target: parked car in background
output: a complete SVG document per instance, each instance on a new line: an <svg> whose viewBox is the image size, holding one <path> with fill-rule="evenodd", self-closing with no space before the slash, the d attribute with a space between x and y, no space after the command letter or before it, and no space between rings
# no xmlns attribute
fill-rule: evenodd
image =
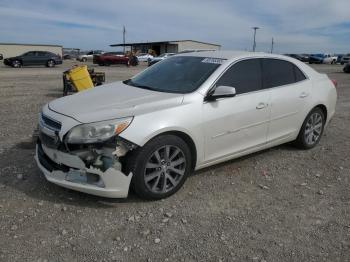
<svg viewBox="0 0 350 262"><path fill-rule="evenodd" d="M122 64L129 65L129 57L120 54L120 52L107 52L107 53L96 55L93 56L93 63L102 66L106 66L118 64Z"/></svg>
<svg viewBox="0 0 350 262"><path fill-rule="evenodd" d="M335 55L337 58L336 63L341 63L341 60L344 55L345 54L337 54Z"/></svg>
<svg viewBox="0 0 350 262"><path fill-rule="evenodd" d="M67 188L104 197L119 198L127 197L130 187L141 197L147 199L160 199L170 196L180 189L190 174L197 170L281 144L291 142L303 149L311 149L319 143L325 128L334 115L337 98L336 83L330 80L327 75L319 73L304 63L284 56L271 54L223 51L189 53L172 56L127 80L112 83L52 101L43 107L39 117L39 139L37 143L35 160L48 181Z"/></svg>
<svg viewBox="0 0 350 262"><path fill-rule="evenodd" d="M303 62L309 62L309 56L302 54L285 54L285 55L296 59Z"/></svg>
<svg viewBox="0 0 350 262"><path fill-rule="evenodd" d="M146 53L141 53L137 55L138 61L143 62L147 62L153 59L155 57L151 55Z"/></svg>
<svg viewBox="0 0 350 262"><path fill-rule="evenodd" d="M70 54L64 54L63 56L63 60L69 60L75 58Z"/></svg>
<svg viewBox="0 0 350 262"><path fill-rule="evenodd" d="M309 58L309 63L311 64L315 63L316 64L323 64L321 63L330 64L335 64L338 58L337 56L329 54L311 54Z"/></svg>
<svg viewBox="0 0 350 262"><path fill-rule="evenodd" d="M322 64L324 59L324 55L322 54L313 54L309 56L309 64Z"/></svg>
<svg viewBox="0 0 350 262"><path fill-rule="evenodd" d="M341 62L341 65L343 65L350 62L350 53L345 55L341 58L340 64Z"/></svg>
<svg viewBox="0 0 350 262"><path fill-rule="evenodd" d="M62 64L62 58L58 55L51 52L45 51L29 51L19 56L13 57L8 58L4 59L4 64L10 66L17 68L19 67L26 66L40 65L44 65L48 67L54 67L55 65Z"/></svg>
<svg viewBox="0 0 350 262"><path fill-rule="evenodd" d="M105 53L101 50L93 50L91 51L90 51L84 54L84 53L79 55L77 58L78 61L84 62L91 61L93 60L93 56L95 55L99 55Z"/></svg>
<svg viewBox="0 0 350 262"><path fill-rule="evenodd" d="M3 60L3 56L4 55L0 54L0 60Z"/></svg>
<svg viewBox="0 0 350 262"><path fill-rule="evenodd" d="M178 53L179 54L194 52L198 52L213 51L217 51L214 49L186 49Z"/></svg>
<svg viewBox="0 0 350 262"><path fill-rule="evenodd" d="M300 54L301 58L301 60L299 61L305 62L309 62L309 56L311 55L307 54Z"/></svg>
<svg viewBox="0 0 350 262"><path fill-rule="evenodd" d="M325 54L323 59L323 63L328 64L336 64L337 58L338 60L338 56L336 55L329 54Z"/></svg>
<svg viewBox="0 0 350 262"><path fill-rule="evenodd" d="M350 73L350 62L348 63L344 66L343 71L346 73Z"/></svg>
<svg viewBox="0 0 350 262"><path fill-rule="evenodd" d="M177 53L165 53L148 61L148 66L150 66L169 57L174 55Z"/></svg>

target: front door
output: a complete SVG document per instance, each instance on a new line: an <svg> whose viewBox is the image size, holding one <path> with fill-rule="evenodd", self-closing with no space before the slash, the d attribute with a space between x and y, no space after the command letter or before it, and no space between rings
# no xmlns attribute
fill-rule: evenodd
<svg viewBox="0 0 350 262"><path fill-rule="evenodd" d="M225 85L235 87L237 96L229 98L225 98L210 102L204 102L203 107L203 111L205 143L205 162L214 162L222 158L229 157L234 154L242 152L264 145L266 142L269 120L269 116L270 90L262 90L262 83L261 59L249 59L238 62L230 67L215 84L215 86Z"/></svg>
<svg viewBox="0 0 350 262"><path fill-rule="evenodd" d="M23 65L27 66L30 65L34 65L36 64L37 56L37 52L33 51L32 51L25 53L22 57L22 61Z"/></svg>

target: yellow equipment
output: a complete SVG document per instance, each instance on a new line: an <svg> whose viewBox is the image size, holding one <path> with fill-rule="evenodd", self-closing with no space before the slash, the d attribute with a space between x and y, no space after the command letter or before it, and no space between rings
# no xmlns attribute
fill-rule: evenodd
<svg viewBox="0 0 350 262"><path fill-rule="evenodd" d="M83 66L76 66L71 69L64 72L63 73L63 94L64 96L71 92L77 92L91 88L100 85L105 82L105 73L101 72L96 72L95 73L93 69L87 69L89 68L85 65L81 65Z"/></svg>
<svg viewBox="0 0 350 262"><path fill-rule="evenodd" d="M69 71L67 75L69 79L72 83L78 92L80 91L94 87L94 85L92 81L86 65L81 65L83 66L78 66L70 70Z"/></svg>

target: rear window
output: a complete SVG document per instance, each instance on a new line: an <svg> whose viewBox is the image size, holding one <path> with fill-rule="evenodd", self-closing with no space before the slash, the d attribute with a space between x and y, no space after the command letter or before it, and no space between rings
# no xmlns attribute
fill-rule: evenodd
<svg viewBox="0 0 350 262"><path fill-rule="evenodd" d="M304 74L297 66L293 65L294 66L295 80L297 82L305 80L306 78Z"/></svg>
<svg viewBox="0 0 350 262"><path fill-rule="evenodd" d="M287 61L276 59L263 59L263 78L264 88L269 88L286 85L301 81L305 79L305 77L301 71L293 64Z"/></svg>

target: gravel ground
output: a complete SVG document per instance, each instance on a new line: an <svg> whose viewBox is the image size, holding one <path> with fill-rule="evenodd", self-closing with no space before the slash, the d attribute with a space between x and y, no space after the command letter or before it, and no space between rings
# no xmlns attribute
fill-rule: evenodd
<svg viewBox="0 0 350 262"><path fill-rule="evenodd" d="M28 68L16 69L0 66L0 106L1 112L0 141L0 261L350 261L350 164L349 160L350 146L350 74L343 74L339 65L317 65L316 69L327 74L338 81L338 101L336 115L325 132L320 144L314 149L307 151L298 150L289 145L283 145L197 172L188 179L184 187L175 195L165 200L150 202L140 200L132 193L127 200L104 199L68 190L48 183L33 162L34 148L30 138L37 122L37 114L44 103L61 96L62 90L62 72L71 66L73 62L66 62L62 65L53 69L43 68ZM128 68L121 66L97 68L106 72L107 82L128 78L145 67Z"/></svg>

